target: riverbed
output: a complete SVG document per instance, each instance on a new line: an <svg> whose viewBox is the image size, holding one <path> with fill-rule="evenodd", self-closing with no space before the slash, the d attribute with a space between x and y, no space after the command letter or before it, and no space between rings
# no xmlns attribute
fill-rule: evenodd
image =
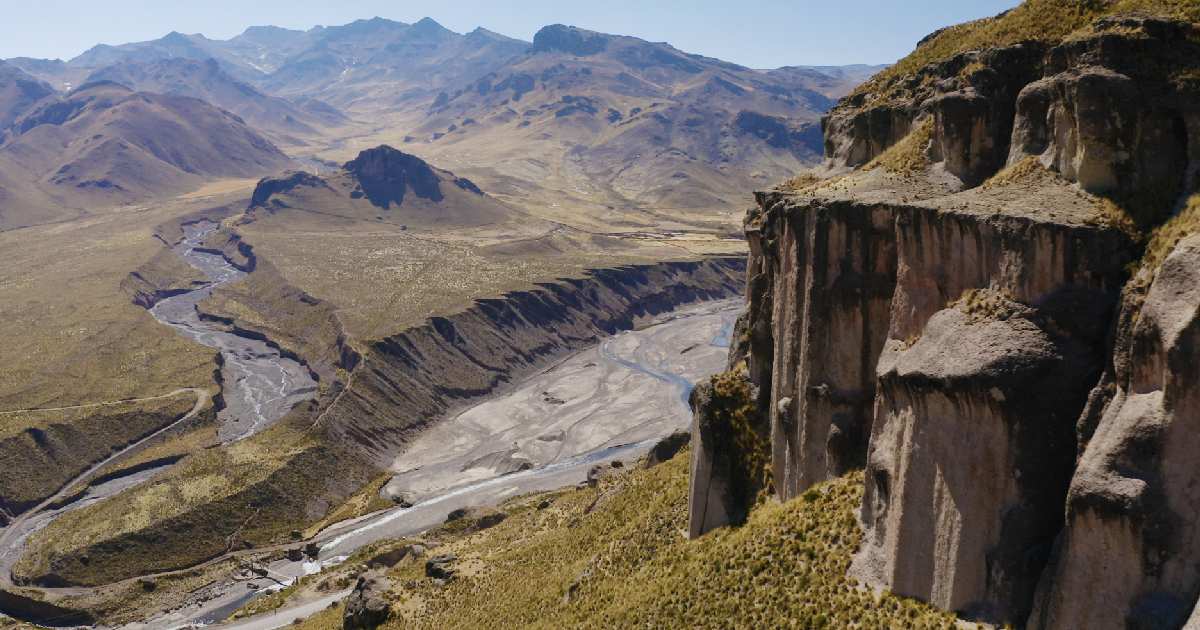
<svg viewBox="0 0 1200 630"><path fill-rule="evenodd" d="M201 244L219 226L210 220L183 225L184 238L173 250L208 278L207 283L190 291L161 300L150 311L155 319L201 344L219 350L222 358L222 390L225 406L218 414L220 424L218 435L222 442L230 442L248 437L266 428L281 418L297 404L315 397L318 385L307 368L265 342L230 332L224 324L202 319L197 307L219 287L242 278L247 275L219 254L201 249Z"/></svg>
<svg viewBox="0 0 1200 630"><path fill-rule="evenodd" d="M694 382L724 368L731 329L741 304L738 299L691 305L663 316L647 327L614 335L524 381L515 388L447 418L424 433L394 464L395 475L388 491L407 495L413 506L394 508L331 526L314 539L321 549L316 559L299 561L278 560L268 565L270 579L257 579L255 589L234 579L215 586L203 602L187 605L149 622L145 627L166 628L218 623L243 604L297 578L340 563L359 548L376 541L417 534L442 523L449 512L458 508L494 505L514 496L572 486L585 480L590 467L615 461L634 462L665 435L689 427L691 414L686 401ZM283 626L329 603L300 601L270 615L221 625L242 630L266 630Z"/></svg>

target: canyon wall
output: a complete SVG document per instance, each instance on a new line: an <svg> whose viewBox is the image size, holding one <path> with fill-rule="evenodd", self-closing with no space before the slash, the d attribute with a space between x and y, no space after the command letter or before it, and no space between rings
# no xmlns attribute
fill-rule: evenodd
<svg viewBox="0 0 1200 630"><path fill-rule="evenodd" d="M385 469L416 433L454 408L464 407L545 367L558 359L595 343L604 336L628 329L688 303L736 296L743 283L744 260L736 258L713 258L695 262L671 262L591 271L585 278L566 279L496 298L477 300L473 306L456 314L431 318L426 324L368 344L344 391L333 401L317 425L334 443L345 444Z"/></svg>
<svg viewBox="0 0 1200 630"><path fill-rule="evenodd" d="M970 619L1042 628L1179 628L1192 611L1200 585L1195 467L1186 465L1196 412L1198 240L1167 241L1161 234L1187 235L1176 216L1169 230L1161 225L1188 205L1200 163L1200 89L1188 77L1200 67L1200 40L1187 22L1136 16L1107 17L1057 44L1029 42L949 56L906 75L880 79L842 101L824 121L827 164L816 175L759 196L744 225L750 244L746 313L740 320L727 376L744 379L756 416L743 423L769 428L770 476L760 485L781 500L796 498L814 484L865 467L865 492L860 515L865 538L850 571L867 584L924 600ZM691 531L693 536L746 518L738 509L710 510L704 506L746 506L751 499L732 489L756 453L733 440L715 442L712 426L724 410L709 395L695 400ZM1152 252L1174 251L1161 262Z"/></svg>

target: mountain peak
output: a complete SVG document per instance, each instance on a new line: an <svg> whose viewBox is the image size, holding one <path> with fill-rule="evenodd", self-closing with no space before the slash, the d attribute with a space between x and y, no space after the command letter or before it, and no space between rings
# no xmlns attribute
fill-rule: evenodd
<svg viewBox="0 0 1200 630"><path fill-rule="evenodd" d="M599 53L606 49L611 38L605 34L560 24L545 26L534 35L532 52L546 52L555 51L564 52L578 56L587 56Z"/></svg>
<svg viewBox="0 0 1200 630"><path fill-rule="evenodd" d="M431 17L425 17L413 24L413 28L418 28L424 30L428 30L449 31L446 28Z"/></svg>
<svg viewBox="0 0 1200 630"><path fill-rule="evenodd" d="M393 202L398 206L402 204L407 193L410 189L417 197L437 202L443 199L438 175L429 164L420 158L400 151L387 144L363 151L353 160L345 164L343 168L355 177L360 187L353 195L360 198L364 196L375 206L388 210Z"/></svg>

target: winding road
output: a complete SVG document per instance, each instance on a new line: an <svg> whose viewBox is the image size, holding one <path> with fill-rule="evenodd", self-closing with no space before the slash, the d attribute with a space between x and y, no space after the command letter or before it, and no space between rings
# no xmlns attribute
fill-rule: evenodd
<svg viewBox="0 0 1200 630"><path fill-rule="evenodd" d="M210 401L210 395L206 390L186 387L161 396L127 400L111 403L98 403L67 407L61 409L101 406L166 398L192 392L196 397L196 402L190 411L174 421L132 443L92 466L63 485L61 489L33 508L17 516L0 533L0 587L8 587L12 585L11 569L20 557L26 539L35 532L43 528L63 513L80 508L117 493L131 486L129 482L131 477L144 479L145 475L137 474L118 478L89 487L82 495L72 502L53 509L49 509L77 491L76 485L92 476L111 463L137 450L150 441L177 426L193 418L207 407Z"/></svg>
<svg viewBox="0 0 1200 630"><path fill-rule="evenodd" d="M643 456L662 436L689 426L691 414L686 402L694 382L723 368L730 334L741 300L723 300L679 309L641 330L620 333L524 381L519 387L442 421L421 435L393 467L399 471L390 485L392 492L408 493L415 503L411 508L394 508L334 525L313 539L321 549L315 561L275 561L268 566L272 576L290 584L290 580L341 563L358 549L373 542L418 534L444 522L447 514L456 508L494 505L514 496L566 487L582 482L593 466L618 460L630 461ZM215 623L258 594L230 587L226 595L150 622L146 627L180 628L192 623ZM301 600L274 612L220 625L235 630L273 630L313 613L345 595L339 592L316 600Z"/></svg>
<svg viewBox="0 0 1200 630"><path fill-rule="evenodd" d="M203 220L181 226L185 237L172 249L182 258L205 275L208 281L193 289L161 300L149 310L155 319L201 344L219 350L222 358L222 390L225 407L218 412L218 438L225 443L243 439L266 428L281 418L297 404L315 397L318 385L307 368L264 342L229 332L223 324L202 319L197 306L218 287L246 276L221 255L200 249L202 242L219 226L215 222ZM19 559L29 536L44 528L61 515L113 496L148 480L163 469L155 468L123 476L81 489L76 486L113 462L140 449L148 442L200 413L211 401L210 394L204 389L185 388L161 396L30 410L41 411L93 408L163 398L192 392L198 399L189 413L122 449L90 467L40 504L16 517L0 533L0 589L13 586L11 570ZM88 589L43 589L63 595L87 591ZM0 415L24 412L8 411Z"/></svg>
<svg viewBox="0 0 1200 630"><path fill-rule="evenodd" d="M720 370L724 364L730 330L740 304L737 299L698 304L670 313L644 328L615 335L523 382L520 386L438 423L415 441L405 455L397 458L387 492L406 495L415 505L393 508L331 526L312 539L321 549L313 561L276 560L267 566L271 580L256 579L260 586L248 589L246 580L230 577L214 584L203 596L130 628L180 628L220 623L247 601L300 577L342 562L356 550L375 541L418 534L444 522L447 513L461 507L493 505L520 494L551 490L580 483L595 464L637 459L665 435L688 426L691 417L686 401L694 381ZM209 222L184 226L185 237L175 250L211 280L195 290L162 300L150 311L159 321L222 353L226 408L219 413L221 441L239 440L269 425L315 392L315 383L305 367L264 343L228 332L219 324L202 320L195 307L217 287L243 275L219 255L196 249L217 225ZM0 569L2 585L11 585L11 566L19 558L25 539L63 513L112 496L152 477L157 469L97 484L64 506L50 508L68 497L68 490L107 464L200 412L210 401L204 390L179 390L195 392L198 401L190 413L96 465L0 533ZM224 625L242 630L270 630L317 611L345 594L339 593L297 602L271 614ZM200 565L207 566L239 556L256 556L276 549L257 549L229 553ZM61 594L76 594L89 589L46 589Z"/></svg>

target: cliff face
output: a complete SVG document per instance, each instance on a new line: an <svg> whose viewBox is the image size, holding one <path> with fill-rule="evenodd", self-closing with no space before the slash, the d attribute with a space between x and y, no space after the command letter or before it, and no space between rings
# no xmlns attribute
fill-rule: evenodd
<svg viewBox="0 0 1200 630"><path fill-rule="evenodd" d="M745 224L750 244L746 306L729 364L753 393L756 421L769 428L770 486L781 501L797 497L815 483L865 467L861 521L865 536L850 572L869 584L927 601L972 619L1053 628L1179 627L1191 612L1200 583L1193 470L1180 462L1191 445L1196 356L1197 240L1184 240L1161 264L1142 247L1196 187L1200 115L1193 76L1200 66L1197 31L1186 21L1135 16L1104 16L1055 41L1033 40L944 56L907 74L885 74L839 104L825 121L826 167L775 192L761 193ZM749 458L734 441L705 442L700 420L713 415L713 404L698 399L693 471L712 471ZM747 500L708 478L693 477L693 498L734 505ZM745 518L738 513L708 514L693 505L692 535ZM1147 251L1172 251L1173 241L1156 236ZM936 34L913 55L919 57L942 45ZM1016 11L1035 11L1051 5L1032 1ZM1176 219L1171 234L1186 235Z"/></svg>
<svg viewBox="0 0 1200 630"><path fill-rule="evenodd" d="M336 442L348 444L382 468L389 466L411 437L454 406L463 406L543 367L568 353L586 347L605 335L632 328L635 324L688 303L737 295L742 260L713 258L700 262L683 262L598 270L585 279L570 279L547 284L536 290L509 294L499 299L479 299L473 307L455 315L431 318L428 323L368 345L346 388L322 415L318 425Z"/></svg>
<svg viewBox="0 0 1200 630"><path fill-rule="evenodd" d="M1066 504L1066 523L1054 570L1047 575L1040 605L1030 625L1038 628L1125 627L1126 618L1112 618L1113 602L1121 604L1132 628L1179 627L1191 612L1200 580L1200 473L1194 463L1200 444L1200 308L1200 235L1180 241L1161 267L1142 304L1130 299L1123 309L1110 369L1093 393L1090 407L1100 419L1091 435L1082 435L1087 445L1075 471ZM1089 431L1089 412L1081 420L1081 431Z"/></svg>

